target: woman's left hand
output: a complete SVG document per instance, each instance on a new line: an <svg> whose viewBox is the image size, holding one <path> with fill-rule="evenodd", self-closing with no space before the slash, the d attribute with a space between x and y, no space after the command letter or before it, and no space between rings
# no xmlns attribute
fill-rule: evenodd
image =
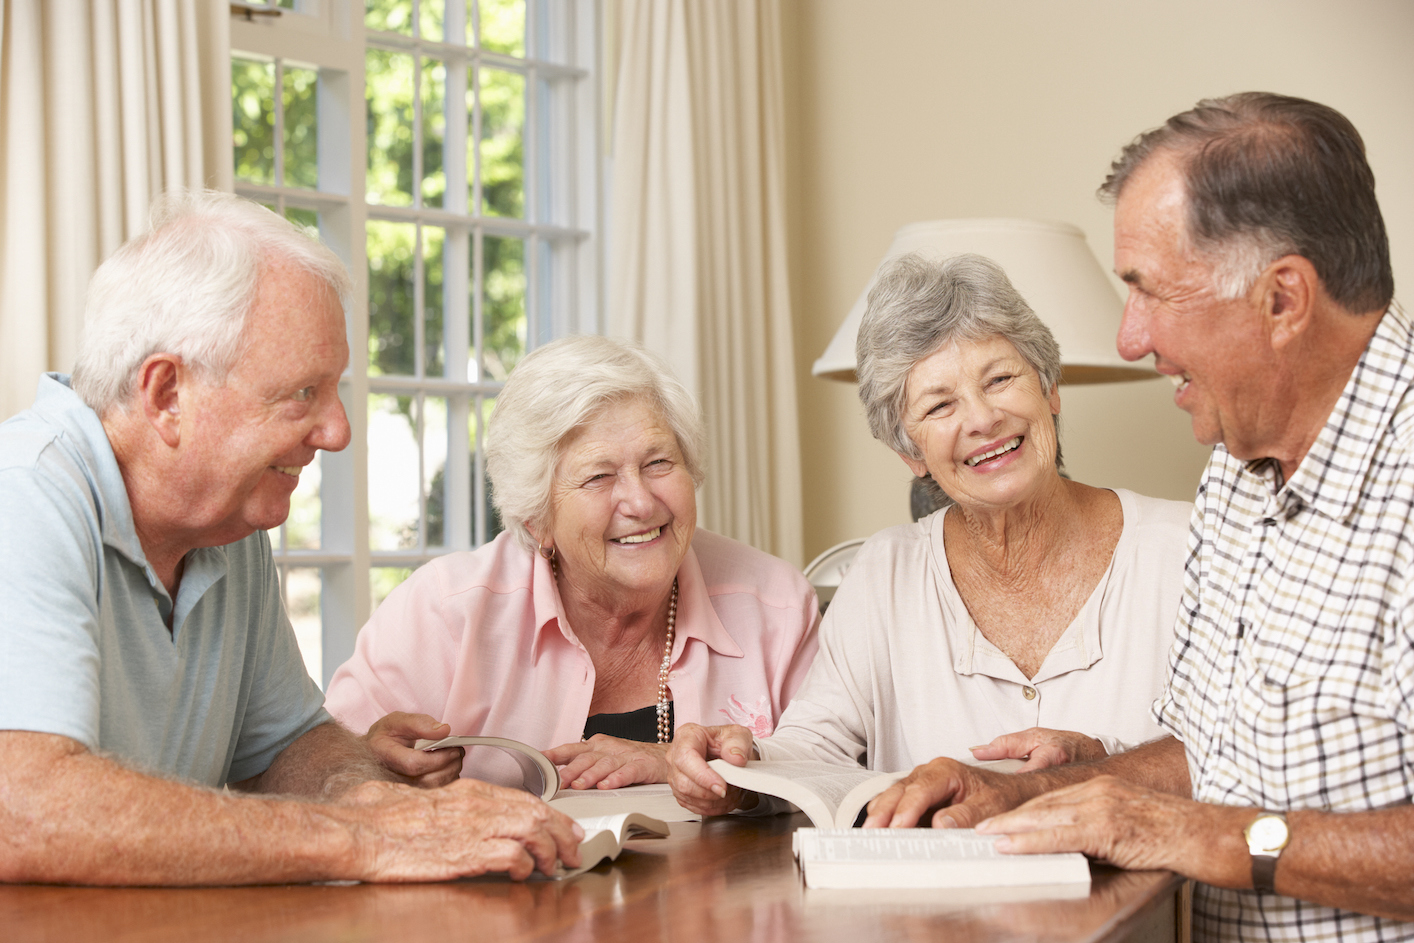
<svg viewBox="0 0 1414 943"><path fill-rule="evenodd" d="M975 759L987 761L1011 758L1027 760L1017 773L1070 763L1101 759L1109 754L1099 740L1077 732L1034 727L1026 730L1000 736L984 746L970 748Z"/></svg>
<svg viewBox="0 0 1414 943"><path fill-rule="evenodd" d="M666 783L669 772L667 757L668 745L625 740L597 733L587 741L567 743L545 751L545 755L560 768L561 782L570 789L614 789L638 783Z"/></svg>
<svg viewBox="0 0 1414 943"><path fill-rule="evenodd" d="M414 744L418 739L439 740L451 734L451 727L427 715L392 712L374 723L362 738L384 767L402 778L406 783L423 788L436 788L458 780L465 751L459 747L428 752L414 749Z"/></svg>

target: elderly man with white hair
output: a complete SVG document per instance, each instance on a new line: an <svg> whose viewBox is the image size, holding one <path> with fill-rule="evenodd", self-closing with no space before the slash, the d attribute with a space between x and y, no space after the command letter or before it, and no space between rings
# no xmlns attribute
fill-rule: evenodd
<svg viewBox="0 0 1414 943"><path fill-rule="evenodd" d="M0 881L106 884L217 884L335 879L427 881L502 869L518 877L578 861L578 826L529 795L466 780L435 790L412 788L454 779L446 758L429 758L394 772L323 710L321 693L305 672L280 597L266 530L283 522L300 473L320 449L342 450L351 436L337 384L349 357L344 318L350 279L334 254L271 212L223 193L177 193L155 205L150 231L124 245L93 277L84 337L72 380L56 373L42 378L34 406L0 426L0 776Z"/></svg>

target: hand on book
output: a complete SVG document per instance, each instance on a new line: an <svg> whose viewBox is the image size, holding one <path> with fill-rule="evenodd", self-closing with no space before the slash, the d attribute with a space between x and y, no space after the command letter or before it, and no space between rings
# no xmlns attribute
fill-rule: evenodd
<svg viewBox="0 0 1414 943"><path fill-rule="evenodd" d="M756 758L753 735L746 727L738 725L705 727L694 724L685 724L678 728L668 753L669 774L667 779L679 804L688 809L702 815L726 814L739 808L755 806L755 796L727 783L706 764L709 759L722 759L736 766L745 766L748 760Z"/></svg>
<svg viewBox="0 0 1414 943"><path fill-rule="evenodd" d="M502 871L520 881L537 869L548 875L557 874L560 864L578 868L584 830L572 819L526 792L461 778L442 789L424 790L397 783L370 781L355 787L334 803L321 807L347 822L357 864L351 870L364 881L435 881Z"/></svg>
<svg viewBox="0 0 1414 943"><path fill-rule="evenodd" d="M449 735L452 728L427 715L392 712L374 723L363 739L384 766L411 785L426 788L440 787L457 780L461 772L464 750L458 747L427 752L413 748L418 739L437 740Z"/></svg>
<svg viewBox="0 0 1414 943"><path fill-rule="evenodd" d="M1044 793L1015 809L979 823L979 833L1006 836L997 843L998 851L1026 854L1077 851L1126 870L1172 869L1194 876L1192 861L1217 862L1223 858L1212 854L1216 835L1226 839L1239 835L1256 810L1206 805L1110 776L1098 776L1087 781ZM1239 856L1245 867L1229 878L1238 887L1248 878L1246 854Z"/></svg>
<svg viewBox="0 0 1414 943"><path fill-rule="evenodd" d="M1099 740L1077 732L1034 727L1019 732L1001 735L986 745L970 748L973 755L977 760L990 761L1012 758L1027 761L1015 772L1022 772L1075 762L1103 759L1108 753Z"/></svg>
<svg viewBox="0 0 1414 943"><path fill-rule="evenodd" d="M663 783L668 777L667 745L626 740L597 733L588 740L564 744L544 751L546 756L559 768L561 782L570 789L615 789L639 783Z"/></svg>
<svg viewBox="0 0 1414 943"><path fill-rule="evenodd" d="M911 773L882 792L869 803L869 813L863 827L915 828L932 811L931 826L937 828L971 828L984 819L1014 808L1031 797L1029 778L978 768L947 758L937 758L915 768Z"/></svg>

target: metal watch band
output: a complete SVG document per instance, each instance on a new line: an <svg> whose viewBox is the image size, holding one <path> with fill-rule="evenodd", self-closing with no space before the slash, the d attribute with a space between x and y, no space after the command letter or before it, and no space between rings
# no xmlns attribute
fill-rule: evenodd
<svg viewBox="0 0 1414 943"><path fill-rule="evenodd" d="M1274 882L1275 872L1278 857L1273 855L1252 854L1251 859L1251 875L1254 890L1259 893L1268 894L1275 894Z"/></svg>

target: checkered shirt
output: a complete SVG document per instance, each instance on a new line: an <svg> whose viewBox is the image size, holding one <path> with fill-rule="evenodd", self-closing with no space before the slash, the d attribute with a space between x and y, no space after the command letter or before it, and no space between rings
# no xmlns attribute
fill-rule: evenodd
<svg viewBox="0 0 1414 943"><path fill-rule="evenodd" d="M1168 688L1153 706L1156 720L1185 744L1195 800L1273 810L1357 811L1409 804L1414 797L1414 332L1408 316L1395 305L1384 316L1320 435L1290 480L1282 484L1275 461L1242 462L1216 447L1197 495ZM1245 940L1414 940L1414 925L1311 904L1291 898L1198 885L1194 900L1194 939Z"/></svg>

